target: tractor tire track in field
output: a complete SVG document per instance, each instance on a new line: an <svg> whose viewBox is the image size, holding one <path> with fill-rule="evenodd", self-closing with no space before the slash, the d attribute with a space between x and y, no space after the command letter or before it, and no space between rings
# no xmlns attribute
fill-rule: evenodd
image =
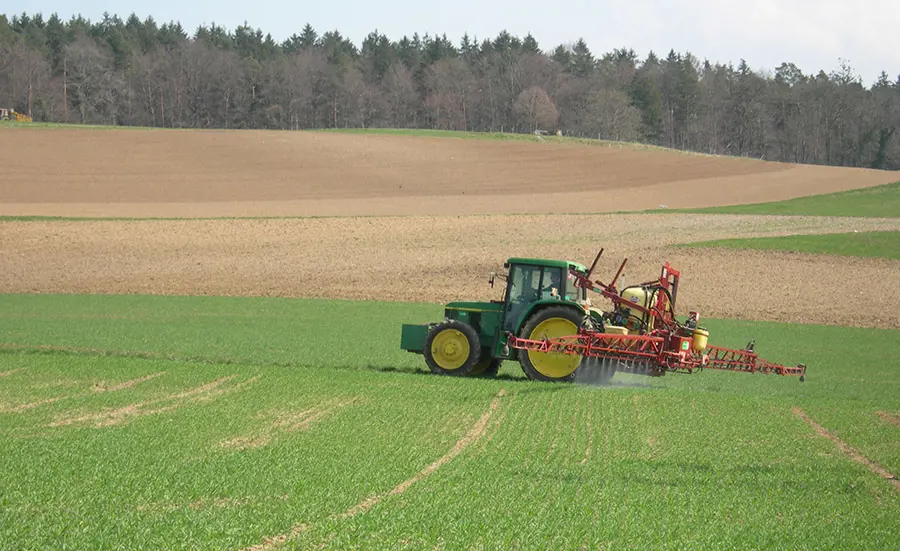
<svg viewBox="0 0 900 551"><path fill-rule="evenodd" d="M262 447L281 436L288 433L307 430L314 423L322 418L359 400L359 398L355 397L349 400L339 401L332 401L319 407L276 417L274 421L260 431L256 431L220 442L216 447L237 450L251 449Z"/></svg>
<svg viewBox="0 0 900 551"><path fill-rule="evenodd" d="M894 425L900 427L900 417L893 415L883 411L877 411L876 413L882 420L886 422Z"/></svg>
<svg viewBox="0 0 900 551"><path fill-rule="evenodd" d="M511 405L515 398L515 394L514 394L508 398L507 406L501 410L500 415L493 420L489 425L484 436L481 440L480 450L484 451L489 443L491 442L506 418L507 413L511 407Z"/></svg>
<svg viewBox="0 0 900 551"><path fill-rule="evenodd" d="M813 428L816 433L823 437L833 441L842 452L853 460L866 466L871 471L878 476L887 480L893 485L896 490L900 491L900 481L891 473L881 466L867 458L854 448L841 440L811 418L800 407L793 407L792 412Z"/></svg>
<svg viewBox="0 0 900 551"><path fill-rule="evenodd" d="M75 417L64 417L46 425L48 427L66 426L78 423L92 423L97 427L102 427L125 424L135 417L151 415L173 411L189 404L211 401L226 393L236 391L256 382L260 377L256 376L230 387L220 388L226 383L236 378L237 374L223 377L197 387L164 397L128 405L114 409L110 409ZM165 404L158 407L153 407L161 404Z"/></svg>
<svg viewBox="0 0 900 551"><path fill-rule="evenodd" d="M0 372L0 378L3 378L12 375L25 369L26 368L15 368L17 369L7 370L9 371Z"/></svg>
<svg viewBox="0 0 900 551"><path fill-rule="evenodd" d="M455 458L470 446L484 437L487 430L490 419L501 406L501 400L505 395L505 389L501 389L494 397L487 409L463 437L459 439L448 452L408 479L402 482L386 493L374 495L366 498L339 515L332 516L333 520L347 519L366 512L378 504L386 497L402 494L416 483L428 477L441 467ZM306 532L311 526L307 524L296 524L289 533L264 538L262 543L245 548L242 551L270 551L279 547Z"/></svg>
<svg viewBox="0 0 900 551"><path fill-rule="evenodd" d="M8 407L4 409L0 408L0 413L19 413L33 409L44 405L48 405L62 400L74 397L76 395L63 395L65 396L60 396L41 400L12 407Z"/></svg>
<svg viewBox="0 0 900 551"><path fill-rule="evenodd" d="M91 392L59 396L45 399L8 408L0 408L0 413L16 413L55 403L67 399L80 398L100 393L120 391L131 388L140 383L147 381L165 374L167 372L159 372L153 374L128 381L119 384L108 388L100 384L93 387Z"/></svg>
<svg viewBox="0 0 900 551"><path fill-rule="evenodd" d="M202 497L190 503L151 503L134 507L138 511L161 512L165 513L180 510L201 510L215 508L235 508L270 501L287 501L290 495L279 495L277 496L266 496L256 497L250 496L238 498L231 497L209 498Z"/></svg>
<svg viewBox="0 0 900 551"><path fill-rule="evenodd" d="M94 386L96 387L92 390L97 393L108 392L113 392L131 388L141 383L148 381L166 374L167 372L163 371L127 381L111 387L107 387L100 385Z"/></svg>
<svg viewBox="0 0 900 551"><path fill-rule="evenodd" d="M373 496L362 501L349 509L341 517L348 518L367 511L377 504L385 497L389 495L398 495L403 493L415 483L429 476L439 468L456 457L472 444L484 436L489 420L496 410L500 408L500 400L505 394L505 390L501 389L491 402L488 408L464 436L443 456L412 477L402 482L386 494L379 496Z"/></svg>
<svg viewBox="0 0 900 551"><path fill-rule="evenodd" d="M38 353L98 357L107 357L150 360L155 360L209 364L229 364L240 363L246 366L246 362L231 358L225 358L190 356L181 356L170 354L136 350L126 350L86 347L51 345L32 345L12 343L0 343L0 351L17 351L27 353Z"/></svg>

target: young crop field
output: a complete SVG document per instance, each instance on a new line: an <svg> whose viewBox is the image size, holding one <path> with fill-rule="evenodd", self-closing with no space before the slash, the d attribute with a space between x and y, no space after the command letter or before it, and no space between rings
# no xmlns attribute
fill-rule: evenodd
<svg viewBox="0 0 900 551"><path fill-rule="evenodd" d="M797 235L761 238L727 239L691 243L684 245L689 247L708 248L746 249L787 251L820 254L827 254L847 256L883 258L900 260L900 231L885 231L883 232L862 232L809 235Z"/></svg>
<svg viewBox="0 0 900 551"><path fill-rule="evenodd" d="M877 217L893 218L900 217L900 182L854 190L801 197L782 201L691 209L682 209L682 212L729 214L790 215Z"/></svg>
<svg viewBox="0 0 900 551"><path fill-rule="evenodd" d="M900 331L706 319L713 343L738 347L755 337L759 354L776 361L809 364L808 380L721 372L651 378L618 375L608 387L527 382L518 366L507 361L497 378L449 378L427 374L422 357L399 350L399 324L439 319L442 308L433 304L262 298L53 295L0 295L0 548L381 549L648 549L893 549L900 529L900 486L885 473L900 473Z"/></svg>

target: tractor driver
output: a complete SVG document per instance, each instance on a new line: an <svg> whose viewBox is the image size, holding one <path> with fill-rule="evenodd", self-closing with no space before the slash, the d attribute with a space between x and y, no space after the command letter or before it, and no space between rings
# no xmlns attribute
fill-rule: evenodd
<svg viewBox="0 0 900 551"><path fill-rule="evenodd" d="M542 299L558 298L561 284L560 273L559 269L550 269L545 275L549 276L546 280L544 287L542 290Z"/></svg>

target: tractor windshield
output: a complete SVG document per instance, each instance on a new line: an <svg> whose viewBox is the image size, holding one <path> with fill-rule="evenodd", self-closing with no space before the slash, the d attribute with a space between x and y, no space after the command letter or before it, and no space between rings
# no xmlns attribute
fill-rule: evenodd
<svg viewBox="0 0 900 551"><path fill-rule="evenodd" d="M537 301L558 298L565 298L565 285L566 281L563 277L563 269L556 267L548 267L525 265L513 265L510 270L508 284L506 325L513 328L529 304Z"/></svg>

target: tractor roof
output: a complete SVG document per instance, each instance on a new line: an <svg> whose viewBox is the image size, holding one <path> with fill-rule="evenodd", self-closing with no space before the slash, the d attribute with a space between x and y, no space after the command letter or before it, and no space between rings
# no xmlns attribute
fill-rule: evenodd
<svg viewBox="0 0 900 551"><path fill-rule="evenodd" d="M507 262L510 264L520 264L559 267L565 269L573 268L580 271L585 271L587 270L585 266L579 263L565 260L532 258L509 258Z"/></svg>

